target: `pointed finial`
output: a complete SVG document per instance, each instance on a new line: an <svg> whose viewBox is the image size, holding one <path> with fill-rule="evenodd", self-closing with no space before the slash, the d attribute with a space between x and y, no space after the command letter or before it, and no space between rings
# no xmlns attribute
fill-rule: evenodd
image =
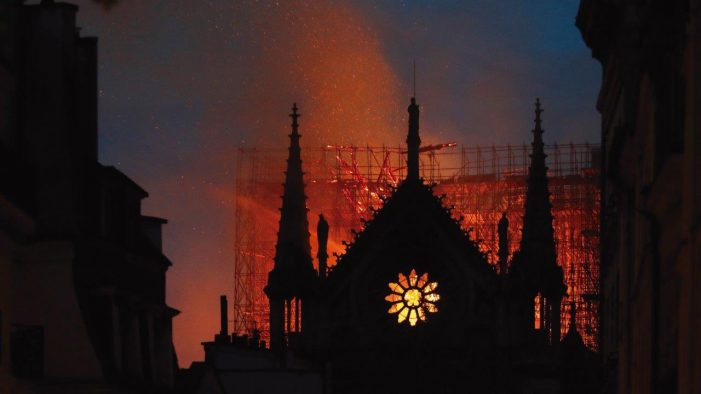
<svg viewBox="0 0 701 394"><path fill-rule="evenodd" d="M298 119L301 115L298 112L298 108L295 101L295 103L294 104L293 102L292 113L288 115L293 119L292 125L291 125L293 129L293 133L296 133L299 125L298 123Z"/></svg>
<svg viewBox="0 0 701 394"><path fill-rule="evenodd" d="M298 114L298 108L295 101L295 103L293 103L292 111L294 111L289 116L293 118L293 123L297 124L297 119L302 115Z"/></svg>
<svg viewBox="0 0 701 394"><path fill-rule="evenodd" d="M536 119L535 117L536 130L541 130L541 116L540 116L543 111L541 108L539 98L536 98L535 107L535 111Z"/></svg>
<svg viewBox="0 0 701 394"><path fill-rule="evenodd" d="M413 96L412 96L415 100L416 96L416 61L414 58L413 65Z"/></svg>
<svg viewBox="0 0 701 394"><path fill-rule="evenodd" d="M408 110L409 116L407 140L407 179L419 180L419 152L421 141L419 134L419 116L420 112L419 107L416 103L416 99L412 96Z"/></svg>

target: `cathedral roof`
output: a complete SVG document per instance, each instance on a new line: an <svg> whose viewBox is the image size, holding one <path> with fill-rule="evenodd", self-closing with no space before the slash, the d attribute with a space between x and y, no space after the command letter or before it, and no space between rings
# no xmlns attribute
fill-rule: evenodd
<svg viewBox="0 0 701 394"><path fill-rule="evenodd" d="M415 180L407 179L400 184L384 202L383 206L374 212L373 217L364 223L364 229L356 235L354 240L348 244L345 253L339 256L336 265L329 275L329 283L342 281L344 277L360 263L366 253L372 253L383 246L391 238L405 238L408 243L427 236L436 236L441 238L441 244L458 254L461 261L465 262L464 268L473 274L478 280L488 281L495 276L494 269L488 264L486 255L479 250L478 243L471 239L468 231L463 230L459 221L452 217L451 210L443 205L442 198L434 195L432 187L423 183L420 179Z"/></svg>

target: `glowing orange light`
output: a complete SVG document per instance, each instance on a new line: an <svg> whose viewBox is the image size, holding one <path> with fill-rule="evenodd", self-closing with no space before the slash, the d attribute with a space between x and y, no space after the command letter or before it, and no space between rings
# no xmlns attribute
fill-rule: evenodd
<svg viewBox="0 0 701 394"><path fill-rule="evenodd" d="M418 289L414 288L412 288L405 292L404 297L404 301L408 307L414 307L419 306L421 299L422 298L421 293Z"/></svg>
<svg viewBox="0 0 701 394"><path fill-rule="evenodd" d="M537 330L542 328L541 325L541 318L542 312L541 308L542 302L542 297L540 293L538 293L534 299L534 315L535 321L534 328Z"/></svg>
<svg viewBox="0 0 701 394"><path fill-rule="evenodd" d="M407 278L403 273L398 273L398 283L390 282L388 285L392 293L386 296L385 300L392 303L388 311L389 314L397 314L397 320L399 324L407 320L411 326L415 326L418 321L426 321L426 312L435 313L439 310L434 303L440 300L440 295L434 291L438 286L437 282L428 282L428 274L425 273L419 277L413 268Z"/></svg>

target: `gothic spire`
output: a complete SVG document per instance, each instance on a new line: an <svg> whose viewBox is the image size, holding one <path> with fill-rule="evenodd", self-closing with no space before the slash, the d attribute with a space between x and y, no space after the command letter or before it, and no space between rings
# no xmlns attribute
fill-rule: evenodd
<svg viewBox="0 0 701 394"><path fill-rule="evenodd" d="M411 97L411 102L408 108L409 118L409 123L407 139L406 139L408 151L407 164L408 169L407 176L407 180L419 180L419 149L421 142L419 135L419 116L420 112L415 97Z"/></svg>
<svg viewBox="0 0 701 394"><path fill-rule="evenodd" d="M524 270L527 276L531 277L538 291L554 295L562 292L562 273L557 264L553 224L552 207L548 188L547 169L545 162L547 156L544 152L543 133L541 114L542 110L539 99L536 99L535 108L535 126L533 130L532 150L527 182L527 190L520 248L521 260L519 269Z"/></svg>
<svg viewBox="0 0 701 394"><path fill-rule="evenodd" d="M292 119L289 152L280 212L279 228L274 260L274 266L268 275L268 283L264 290L269 300L270 332L271 350L280 351L285 347L286 340L285 332L298 331L300 326L300 308L303 321L307 315L303 310L306 306L305 299L311 294L316 276L312 263L306 204L303 179L299 128L298 120L300 116L295 102L290 115ZM294 308L294 326L292 325L293 317L291 313ZM307 323L301 323L305 328Z"/></svg>
<svg viewBox="0 0 701 394"><path fill-rule="evenodd" d="M301 116L295 103L289 116L292 118L289 151L284 188L276 249L274 270L285 273L287 282L285 286L287 295L292 296L299 295L300 288L303 284L303 279L313 268L311 259L310 236L307 217L306 198L304 187L301 155L299 127L298 119Z"/></svg>
<svg viewBox="0 0 701 394"><path fill-rule="evenodd" d="M540 102L537 98L535 105L535 125L533 133L531 160L528 172L526 197L521 240L518 255L512 262L510 272L522 280L529 300L537 294L543 297L540 302L541 329L545 329L549 332L548 343L559 347L560 339L560 303L566 289L562 269L557 265L555 240L554 235L552 209L548 187L547 170L545 163L546 156L544 152L543 134ZM524 310L525 322L532 327L533 310Z"/></svg>

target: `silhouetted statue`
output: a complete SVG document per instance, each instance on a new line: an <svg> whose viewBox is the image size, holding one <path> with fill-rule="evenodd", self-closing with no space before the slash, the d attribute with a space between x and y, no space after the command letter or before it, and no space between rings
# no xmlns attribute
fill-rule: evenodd
<svg viewBox="0 0 701 394"><path fill-rule="evenodd" d="M319 278L325 278L327 271L327 260L328 256L327 251L327 247L329 227L328 223L324 218L323 214L319 214L319 219L317 227L318 248L318 252L317 256L319 263Z"/></svg>

